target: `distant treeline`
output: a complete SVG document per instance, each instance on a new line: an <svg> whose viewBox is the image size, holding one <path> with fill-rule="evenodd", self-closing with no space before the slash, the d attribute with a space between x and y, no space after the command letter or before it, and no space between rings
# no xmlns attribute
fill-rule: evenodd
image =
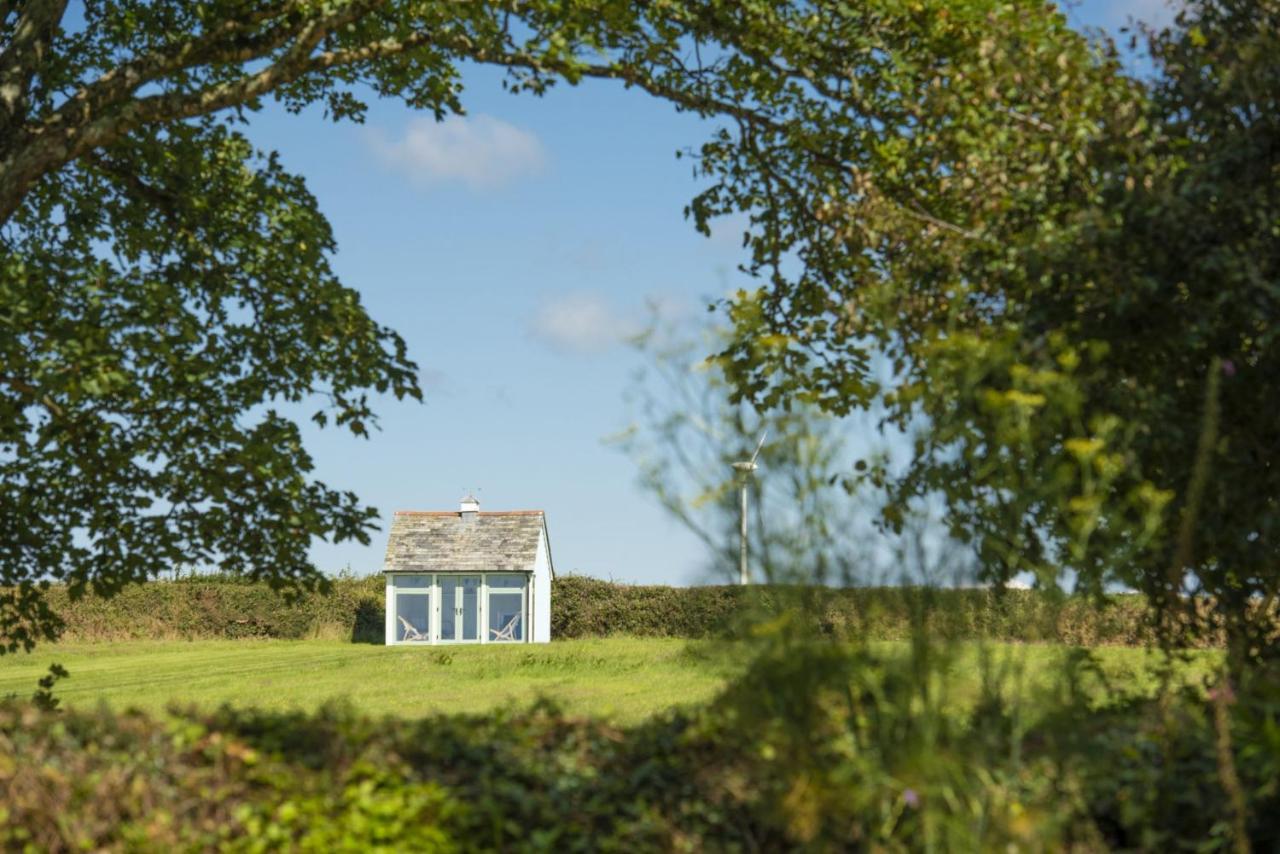
<svg viewBox="0 0 1280 854"><path fill-rule="evenodd" d="M581 576L566 576L554 582L552 605L552 637L567 638L624 635L700 638L744 633L763 622L784 619L804 621L824 635L889 640L907 639L920 627L932 638L1034 642L1051 641L1082 645L1138 645L1150 641L1151 635L1140 596L1116 596L1105 603L1055 596L1031 590L939 589L896 587L838 589L773 586L715 586L681 587L619 584ZM336 579L329 594L307 594L290 601L262 584L220 577L197 577L132 586L108 600L88 596L72 602L63 588L50 591L51 604L66 622L65 639L80 641L188 638L349 638L353 641L379 643L383 637L385 595L381 576Z"/></svg>

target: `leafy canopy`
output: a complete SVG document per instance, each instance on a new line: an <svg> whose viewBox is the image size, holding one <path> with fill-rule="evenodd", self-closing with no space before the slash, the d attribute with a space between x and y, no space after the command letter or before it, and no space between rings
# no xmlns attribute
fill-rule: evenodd
<svg viewBox="0 0 1280 854"><path fill-rule="evenodd" d="M693 206L700 218L737 209L752 214L751 266L761 285L730 302L736 341L720 355L740 394L765 406L811 401L835 413L882 405L893 428L919 429L907 470L872 464L849 481L888 489L885 523L897 527L911 504L938 491L947 499L953 534L974 543L986 572L998 581L1027 570L1049 585L1073 579L1081 589L1099 594L1117 584L1149 594L1166 628L1229 629L1236 661L1275 650L1275 605L1280 594L1280 471L1275 464L1280 428L1272 401L1280 371L1280 160L1280 4L1230 0L1191 3L1169 30L1145 33L1154 70L1142 80L1125 75L1111 44L1071 33L1058 13L1032 4L914 2L847 9L770 7L739 28L744 50L762 63L718 79L724 99L757 102L761 112L704 150L704 166L721 180Z"/></svg>
<svg viewBox="0 0 1280 854"><path fill-rule="evenodd" d="M290 589L324 584L306 554L313 537L367 541L377 515L354 496L316 481L296 424L279 413L280 405L316 402L315 420L364 435L375 422L369 395L421 398L415 370L398 335L369 317L357 296L331 270L334 236L302 179L288 172L273 153L255 151L238 127L270 96L294 111L317 102L334 118L361 118L360 92L395 98L438 115L459 110L459 62L498 61L513 68L512 86L540 91L555 74L573 78L576 53L602 44L602 34L635 29L628 4L351 2L88 2L69 11L65 1L0 2L0 645L11 650L57 634L59 623L41 592L51 580L103 595L177 565L206 562Z"/></svg>
<svg viewBox="0 0 1280 854"><path fill-rule="evenodd" d="M846 2L550 0L460 3L401 0L213 0L204 3L89 0L71 16L59 0L0 2L0 584L0 628L12 644L56 630L35 582L52 577L104 593L177 560L207 560L284 584L315 582L304 552L311 536L367 537L372 511L314 481L295 426L271 409L278 401L321 399L320 417L361 433L373 422L366 393L420 394L401 340L372 320L327 265L333 238L301 181L247 143L236 126L269 96L296 110L317 102L336 118L360 119L362 93L395 98L438 115L458 110L461 62L506 66L511 88L539 92L559 79L611 78L722 122L696 159L713 184L689 206L700 229L721 213L748 213L748 269L761 283L727 305L736 333L720 360L738 394L763 406L814 404L836 414L881 405L895 428L926 424L905 477L873 465L864 475L891 492L885 522L895 526L912 500L938 490L948 499L955 534L973 541L993 577L1030 569L1049 584L1070 568L1090 591L1118 582L1142 588L1169 611L1187 586L1212 594L1217 620L1236 624L1244 655L1262 648L1249 603L1277 598L1277 422L1266 404L1276 371L1277 121L1277 5L1273 0L1194 2L1170 31L1151 35L1155 72L1141 81L1126 74L1109 43L1073 32L1055 7L1026 0L881 0Z"/></svg>

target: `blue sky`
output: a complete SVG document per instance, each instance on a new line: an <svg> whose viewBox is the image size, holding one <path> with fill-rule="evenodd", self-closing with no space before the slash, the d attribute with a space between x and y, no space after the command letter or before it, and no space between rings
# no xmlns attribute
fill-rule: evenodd
<svg viewBox="0 0 1280 854"><path fill-rule="evenodd" d="M557 88L543 98L505 94L496 71L476 67L465 74L467 116L439 124L392 102L373 102L365 125L330 124L315 110L296 117L270 106L254 119L249 133L261 147L280 151L286 166L304 176L334 228L339 246L334 266L347 284L359 290L372 316L400 332L419 366L427 403L380 401L381 431L364 441L336 430L306 429L320 480L355 492L383 513L384 528L369 545L316 543L312 556L326 572L349 566L360 574L380 570L390 513L396 509L453 509L466 490L477 490L484 509L545 509L557 570L637 582L688 584L702 579L703 549L638 489L634 464L602 439L630 422L622 396L638 359L621 341L642 323L650 301L674 317L695 318L737 282L740 251L731 228L712 238L701 237L681 215L697 188L689 162L674 155L703 141L709 126L647 96L602 83ZM1167 14L1160 2L1132 0L1125 3L1088 2L1070 10L1073 24L1115 28L1133 14L1148 20Z"/></svg>

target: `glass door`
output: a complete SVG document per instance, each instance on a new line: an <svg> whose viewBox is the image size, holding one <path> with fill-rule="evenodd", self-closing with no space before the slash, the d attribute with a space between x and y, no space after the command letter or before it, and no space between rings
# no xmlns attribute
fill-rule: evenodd
<svg viewBox="0 0 1280 854"><path fill-rule="evenodd" d="M431 587L432 579L430 575L402 575L394 578L395 596L395 641L405 643L411 642L422 643L431 641Z"/></svg>
<svg viewBox="0 0 1280 854"><path fill-rule="evenodd" d="M520 642L525 640L525 626L526 580L523 575L487 575L487 642Z"/></svg>
<svg viewBox="0 0 1280 854"><path fill-rule="evenodd" d="M442 575L438 577L441 601L440 634L440 641L477 641L479 636L480 576L460 576Z"/></svg>

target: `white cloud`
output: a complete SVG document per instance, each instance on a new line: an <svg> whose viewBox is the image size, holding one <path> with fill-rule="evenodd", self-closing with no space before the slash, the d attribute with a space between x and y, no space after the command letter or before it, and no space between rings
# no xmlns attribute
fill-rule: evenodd
<svg viewBox="0 0 1280 854"><path fill-rule="evenodd" d="M544 303L538 310L532 321L532 331L536 337L558 350L586 354L603 352L628 337L640 331L640 324L618 313L601 295L589 293L576 293L561 296Z"/></svg>
<svg viewBox="0 0 1280 854"><path fill-rule="evenodd" d="M389 139L384 132L374 131L369 136L371 147L384 162L405 173L415 182L426 185L458 181L474 189L492 189L506 185L519 178L539 173L546 166L547 158L543 145L533 133L488 115L450 116L439 122L415 116L399 139Z"/></svg>
<svg viewBox="0 0 1280 854"><path fill-rule="evenodd" d="M577 292L557 296L542 303L531 321L531 332L535 337L558 351L577 354L599 354L641 332L653 321L676 322L688 314L687 307L682 301L654 295L647 299L647 308L629 312L621 312L601 294L592 292Z"/></svg>

